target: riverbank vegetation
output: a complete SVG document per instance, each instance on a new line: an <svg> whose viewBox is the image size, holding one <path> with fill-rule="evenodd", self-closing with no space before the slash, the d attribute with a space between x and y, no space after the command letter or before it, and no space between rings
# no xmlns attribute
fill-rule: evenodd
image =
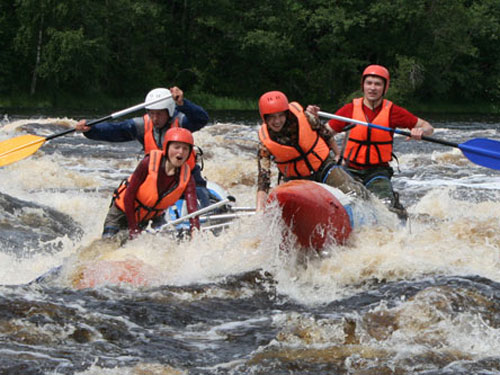
<svg viewBox="0 0 500 375"><path fill-rule="evenodd" d="M167 2L144 0L0 0L0 108L116 108L141 102L152 87L177 85L186 92L186 96L209 109L255 109L258 96L267 90L280 89L292 99L305 103L316 103L333 110L358 94L360 73L367 64L376 63L388 66L392 78L388 97L411 109L429 112L457 112L500 113L500 3L496 0L382 0L376 1L286 0L241 2L222 0L171 0Z"/></svg>

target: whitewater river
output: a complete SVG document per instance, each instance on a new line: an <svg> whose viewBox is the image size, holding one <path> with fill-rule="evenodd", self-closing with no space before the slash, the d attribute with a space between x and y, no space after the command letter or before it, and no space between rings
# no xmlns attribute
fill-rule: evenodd
<svg viewBox="0 0 500 375"><path fill-rule="evenodd" d="M410 223L404 226L381 224L357 228L347 247L331 246L320 256L301 259L293 245L285 251L279 249L284 229L274 215L244 217L218 236L205 231L190 242L178 243L168 235L146 233L124 244L99 239L113 189L134 170L142 152L137 142L114 144L86 140L81 134L72 133L47 142L33 156L0 169L0 374L158 375L171 374L353 374L357 375L420 374L500 374L500 172L473 164L457 149L428 142L407 142L397 135L395 150L399 159L394 183L410 213ZM255 206L257 115L218 114L210 125L195 134L195 141L204 150L204 176L220 185L236 198L236 206ZM478 137L500 140L499 118L436 118L426 116L436 128L435 137L459 143ZM76 118L30 116L22 118L7 113L0 124L0 141L29 133L48 136L74 126ZM134 284L110 282L88 289L88 278L102 279L127 266ZM34 283L35 278L62 264L60 271Z"/></svg>

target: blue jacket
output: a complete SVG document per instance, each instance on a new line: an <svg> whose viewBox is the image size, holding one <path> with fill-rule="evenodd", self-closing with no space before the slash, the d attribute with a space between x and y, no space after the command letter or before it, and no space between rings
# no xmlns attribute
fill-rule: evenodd
<svg viewBox="0 0 500 375"><path fill-rule="evenodd" d="M84 136L90 139L111 142L125 142L134 140L138 140L144 146L144 122L142 117L139 117L118 122L103 122L95 125L87 132L83 132ZM202 107L197 105L184 98L184 106L177 106L173 118L179 117L180 126L194 132L204 127L209 122L209 117L207 113Z"/></svg>

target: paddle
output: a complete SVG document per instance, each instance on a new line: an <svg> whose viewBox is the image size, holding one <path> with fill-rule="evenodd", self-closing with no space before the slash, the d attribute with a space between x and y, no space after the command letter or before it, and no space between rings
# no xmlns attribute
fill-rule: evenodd
<svg viewBox="0 0 500 375"><path fill-rule="evenodd" d="M256 207L252 207L248 206L249 207L244 206L242 207L231 207L231 211L237 212L238 211L256 211Z"/></svg>
<svg viewBox="0 0 500 375"><path fill-rule="evenodd" d="M202 220L212 221L221 220L229 220L238 218L251 216L255 215L255 212L238 212L240 213L236 213L218 214L214 215L200 216L201 221Z"/></svg>
<svg viewBox="0 0 500 375"><path fill-rule="evenodd" d="M46 141L74 132L76 129L73 128L47 137L32 135L30 134L21 136L1 142L0 143L0 167L10 164L25 158L35 153ZM109 120L117 118L136 111L145 107L159 102L169 98L172 95L141 103L136 105L111 114L107 116L89 122L85 125L90 126Z"/></svg>
<svg viewBox="0 0 500 375"><path fill-rule="evenodd" d="M422 140L440 144L457 148L459 148L466 157L472 162L485 167L493 169L500 170L500 142L495 140L480 138L473 139L460 144L439 139L428 136L422 136ZM322 117L339 120L345 122L358 124L407 136L411 136L411 133L407 131L382 126L332 114L319 110L318 115Z"/></svg>
<svg viewBox="0 0 500 375"><path fill-rule="evenodd" d="M202 226L200 229L200 231L204 232L206 231L210 231L218 229L222 229L227 227L233 224L235 222L233 221L227 221L227 222L216 224L208 226Z"/></svg>
<svg viewBox="0 0 500 375"><path fill-rule="evenodd" d="M202 215L203 214L211 211L219 207L229 203L234 202L235 199L232 197L228 197L228 198L203 208L179 218L172 221L170 221L160 227L159 230L160 231L169 226L176 225L185 221L191 218Z"/></svg>

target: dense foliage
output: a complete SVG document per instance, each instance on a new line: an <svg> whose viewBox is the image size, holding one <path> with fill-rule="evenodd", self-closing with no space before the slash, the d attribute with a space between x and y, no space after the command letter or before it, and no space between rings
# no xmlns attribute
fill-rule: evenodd
<svg viewBox="0 0 500 375"><path fill-rule="evenodd" d="M325 103L339 103L349 98L358 89L361 70L370 62L388 66L392 75L390 97L403 103L411 101L467 101L496 102L500 101L500 1L496 0L258 0L248 1L226 0L0 0L0 95L35 95L56 100L61 96L83 93L119 97L141 96L153 87L175 84L189 92L241 98L255 98L268 89L281 89L294 99Z"/></svg>

